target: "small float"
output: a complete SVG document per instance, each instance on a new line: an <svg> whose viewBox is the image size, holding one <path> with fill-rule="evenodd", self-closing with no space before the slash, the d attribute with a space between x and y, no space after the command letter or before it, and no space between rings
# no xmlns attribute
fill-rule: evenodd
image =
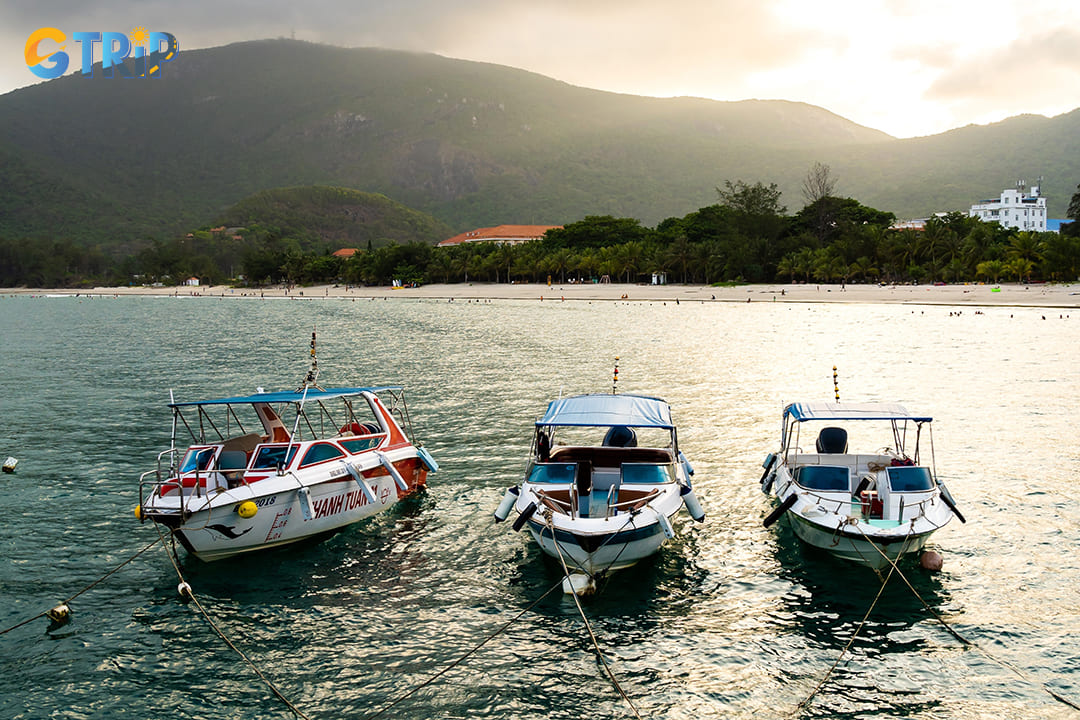
<svg viewBox="0 0 1080 720"><path fill-rule="evenodd" d="M157 467L140 475L137 517L164 525L193 556L209 561L279 546L330 533L381 512L425 486L427 473L437 470L437 464L423 448L413 443L402 427L411 425L401 386L323 388L317 384L318 370L312 333L312 367L299 389L225 398L169 403L173 413L171 446L157 456ZM190 434L190 441L178 442L181 433Z"/></svg>
<svg viewBox="0 0 1080 720"><path fill-rule="evenodd" d="M764 493L776 496L779 505L763 520L766 528L784 516L798 537L807 544L862 565L881 569L905 554L921 551L933 533L948 523L954 515L965 522L946 486L936 476L930 416L914 415L899 403L791 403L784 408L780 452L767 455L760 482ZM885 445L876 450L850 451L848 445L848 429L858 426L860 438L872 437L876 426ZM923 452L920 443L929 445L928 459ZM803 452L804 445L812 447L815 452ZM803 431L813 425L818 430Z"/></svg>
<svg viewBox="0 0 1080 720"><path fill-rule="evenodd" d="M542 550L562 563L568 575L562 586L567 594L594 591L596 580L609 572L632 565L656 552L674 533L671 521L684 505L695 520L704 521L704 513L691 487L692 467L678 449L676 430L669 405L662 399L636 395L588 394L551 401L544 416L536 421L530 458L522 484L509 488L495 513L496 521L506 520L514 510L513 529L527 528Z"/></svg>

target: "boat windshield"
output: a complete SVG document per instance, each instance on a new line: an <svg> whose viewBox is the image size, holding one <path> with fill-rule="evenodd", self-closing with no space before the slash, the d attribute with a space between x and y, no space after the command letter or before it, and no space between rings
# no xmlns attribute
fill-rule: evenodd
<svg viewBox="0 0 1080 720"><path fill-rule="evenodd" d="M529 475L528 482L533 483L558 483L569 484L574 482L575 474L576 464L572 463L547 463L534 465Z"/></svg>
<svg viewBox="0 0 1080 720"><path fill-rule="evenodd" d="M933 486L933 481L928 467L914 466L888 467L888 475L890 487L894 492L914 492L931 490Z"/></svg>
<svg viewBox="0 0 1080 720"><path fill-rule="evenodd" d="M794 481L799 485L807 489L823 491L849 491L849 469L841 466L815 466L811 465L797 468L794 475Z"/></svg>
<svg viewBox="0 0 1080 720"><path fill-rule="evenodd" d="M205 471L210 465L215 453L216 447L193 447L188 450L180 466L179 472L183 473L200 472Z"/></svg>
<svg viewBox="0 0 1080 720"><path fill-rule="evenodd" d="M251 469L275 469L279 467L289 466L298 448L297 445L283 445L265 445L260 447L251 466Z"/></svg>
<svg viewBox="0 0 1080 720"><path fill-rule="evenodd" d="M636 484L660 484L674 481L674 467L669 464L623 463L621 467L621 479L623 483Z"/></svg>

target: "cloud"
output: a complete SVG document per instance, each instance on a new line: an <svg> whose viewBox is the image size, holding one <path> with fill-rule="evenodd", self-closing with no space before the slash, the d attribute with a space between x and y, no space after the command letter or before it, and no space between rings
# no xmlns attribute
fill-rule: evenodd
<svg viewBox="0 0 1080 720"><path fill-rule="evenodd" d="M1004 48L975 56L946 70L926 90L925 99L951 106L954 112L987 117L1027 112L1059 112L1076 107L1080 102L1077 91L1080 86L1080 31L1068 26L1035 35L1022 37Z"/></svg>
<svg viewBox="0 0 1080 720"><path fill-rule="evenodd" d="M642 95L693 95L723 100L775 98L813 103L860 123L901 136L939 131L971 122L984 122L1013 114L1080 105L1072 91L1078 83L1080 8L1073 0L1045 0L1037 6L1016 4L1014 0L838 0L828 3L807 3L803 0L489 0L247 0L190 0L184 3L145 0L43 0L37 3L0 2L0 42L15 49L0 66L0 93L35 81L20 52L28 35L38 27L51 26L65 30L129 31L134 25L175 34L183 51L263 38L286 37L347 47L370 46L428 52L525 69L581 86Z"/></svg>

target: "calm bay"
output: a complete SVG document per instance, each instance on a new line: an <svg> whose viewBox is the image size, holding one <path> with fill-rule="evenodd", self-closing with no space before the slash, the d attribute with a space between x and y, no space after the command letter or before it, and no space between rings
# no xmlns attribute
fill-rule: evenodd
<svg viewBox="0 0 1080 720"><path fill-rule="evenodd" d="M659 395L670 402L708 519L699 526L683 514L675 537L655 559L615 575L584 607L607 661L642 717L679 719L772 717L1049 718L1077 716L1045 688L1079 703L1080 512L1070 475L1080 462L1071 412L1080 394L1080 314L1042 308L863 304L490 301L20 296L0 298L0 456L19 458L17 473L0 476L0 629L34 616L94 582L156 538L154 528L136 521L137 480L169 442L168 398L194 399L297 386L307 368L310 332L316 326L324 385L404 384L416 436L442 465L423 495L321 542L209 565L180 554L185 576L215 621L309 718L366 718L462 656L545 593L561 576L526 537L491 519L496 503L524 470L532 422L556 395L611 390L614 359L619 357L619 391ZM176 592L177 576L161 548L154 548L72 603L72 622L50 631L44 618L0 636L0 718L260 718L293 716ZM937 468L969 522L952 521L930 541L946 562L940 574L900 566L929 608L894 577L830 680L805 711L795 712L840 655L881 587L876 575L803 549L783 522L766 531L761 522L772 506L759 489L760 463L779 443L781 409L787 401L831 399L834 364L843 400L893 400L934 417ZM604 674L573 601L555 592L454 669L393 708L396 718L625 718L633 715ZM937 614L973 645L963 645L934 618Z"/></svg>

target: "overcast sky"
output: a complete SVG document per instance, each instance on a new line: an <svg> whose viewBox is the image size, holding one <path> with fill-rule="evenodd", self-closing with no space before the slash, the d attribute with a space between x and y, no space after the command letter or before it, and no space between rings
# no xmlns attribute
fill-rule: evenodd
<svg viewBox="0 0 1080 720"><path fill-rule="evenodd" d="M972 123L989 123L1022 113L1054 115L1080 107L1080 3L1076 0L978 0L528 0L191 0L181 3L158 0L42 0L38 2L0 1L0 46L9 48L0 64L0 94L36 81L23 58L27 36L41 26L57 27L69 36L77 31L130 32L135 26L174 34L183 51L247 40L282 36L348 47L371 46L428 52L522 68L585 87L659 97L689 95L723 100L782 99L812 103L866 126L900 137L933 134ZM80 63L73 51L72 70ZM46 40L41 49L56 48Z"/></svg>

